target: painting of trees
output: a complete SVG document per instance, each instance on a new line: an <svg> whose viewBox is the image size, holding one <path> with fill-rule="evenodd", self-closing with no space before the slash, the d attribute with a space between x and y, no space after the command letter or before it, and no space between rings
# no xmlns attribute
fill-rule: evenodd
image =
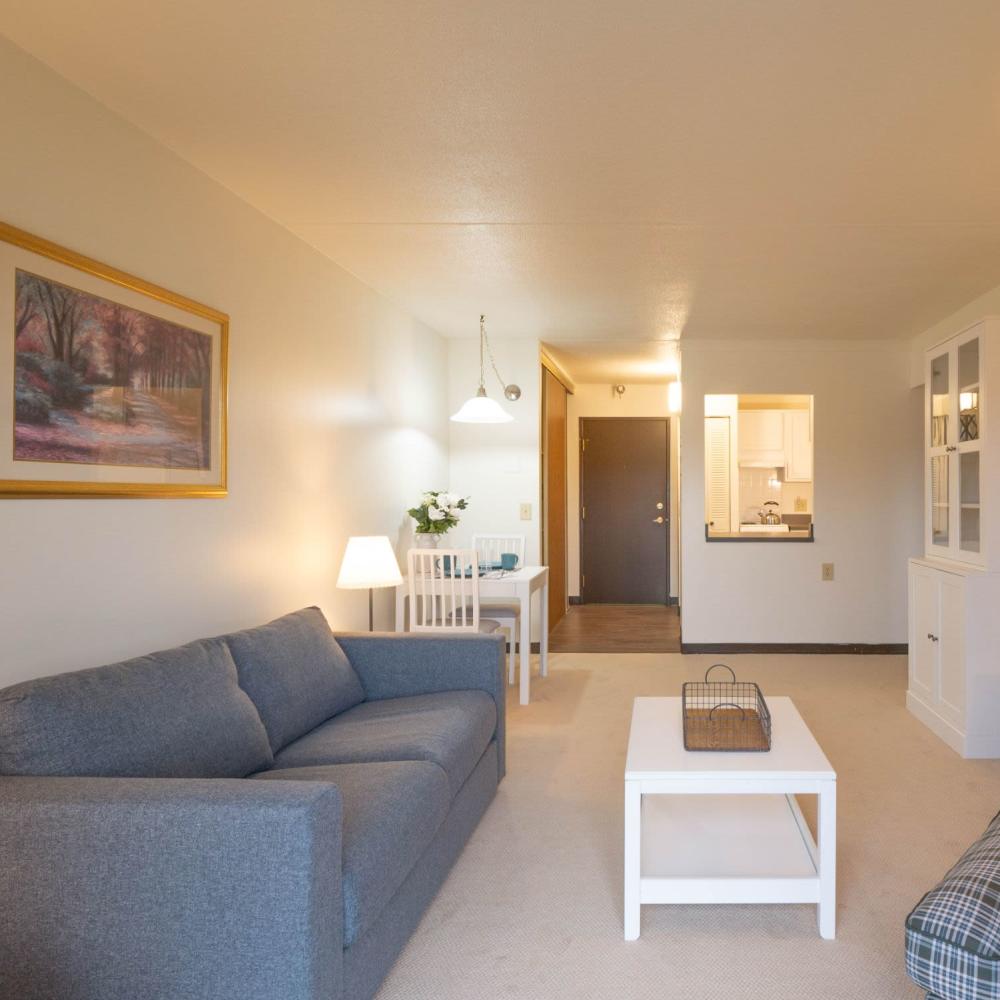
<svg viewBox="0 0 1000 1000"><path fill-rule="evenodd" d="M211 468L213 338L160 317L18 269L15 275L15 459L171 468L206 469Z"/></svg>

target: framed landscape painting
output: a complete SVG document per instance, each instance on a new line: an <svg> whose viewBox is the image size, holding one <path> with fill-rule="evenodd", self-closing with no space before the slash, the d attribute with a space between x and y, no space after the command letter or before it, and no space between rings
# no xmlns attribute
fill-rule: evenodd
<svg viewBox="0 0 1000 1000"><path fill-rule="evenodd" d="M0 397L7 399L0 407L0 497L217 497L226 495L226 413L228 316L132 276L0 223Z"/></svg>

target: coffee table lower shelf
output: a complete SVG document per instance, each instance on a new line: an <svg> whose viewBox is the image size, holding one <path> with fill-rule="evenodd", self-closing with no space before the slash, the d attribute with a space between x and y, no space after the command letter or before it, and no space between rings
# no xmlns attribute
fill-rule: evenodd
<svg viewBox="0 0 1000 1000"><path fill-rule="evenodd" d="M819 903L820 891L816 847L794 796L776 795L674 795L645 797L642 808L640 904L765 903Z"/></svg>
<svg viewBox="0 0 1000 1000"><path fill-rule="evenodd" d="M640 794L637 781L633 790L641 817L635 843L629 843L628 821L626 833L626 941L639 937L639 906L645 904L816 904L821 937L834 937L832 878L823 879L820 852L794 794ZM635 889L628 893L630 879ZM826 811L832 812L830 799Z"/></svg>

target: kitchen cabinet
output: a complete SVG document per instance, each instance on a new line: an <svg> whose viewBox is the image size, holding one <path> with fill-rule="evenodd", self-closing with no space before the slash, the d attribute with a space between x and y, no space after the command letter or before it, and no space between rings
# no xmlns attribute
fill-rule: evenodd
<svg viewBox="0 0 1000 1000"><path fill-rule="evenodd" d="M739 410L738 437L739 464L748 467L757 467L777 468L785 466L785 438L783 414L781 410L765 410Z"/></svg>
<svg viewBox="0 0 1000 1000"><path fill-rule="evenodd" d="M991 421L990 387L1000 385L1000 319L991 317L979 322L925 352L924 470L925 556L909 562L909 671L907 701L909 710L964 757L1000 757L1000 642L1000 507L1000 454L993 442L999 435Z"/></svg>
<svg viewBox="0 0 1000 1000"><path fill-rule="evenodd" d="M811 482L813 478L813 462L812 419L810 409L785 410L783 428L784 434L785 482Z"/></svg>

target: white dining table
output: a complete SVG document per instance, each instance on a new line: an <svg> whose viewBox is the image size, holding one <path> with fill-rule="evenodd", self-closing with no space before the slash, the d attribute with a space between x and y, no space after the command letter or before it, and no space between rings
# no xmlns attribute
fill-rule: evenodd
<svg viewBox="0 0 1000 1000"><path fill-rule="evenodd" d="M540 676L548 676L548 566L524 566L517 570L509 571L496 570L487 572L479 576L479 598L499 598L516 601L520 604L519 675L519 702L524 705L529 704L531 671L530 662L531 638L531 594L540 590ZM408 581L405 577L395 589L395 628L398 633L406 630L406 600L408 593ZM484 618L488 616L484 609Z"/></svg>

